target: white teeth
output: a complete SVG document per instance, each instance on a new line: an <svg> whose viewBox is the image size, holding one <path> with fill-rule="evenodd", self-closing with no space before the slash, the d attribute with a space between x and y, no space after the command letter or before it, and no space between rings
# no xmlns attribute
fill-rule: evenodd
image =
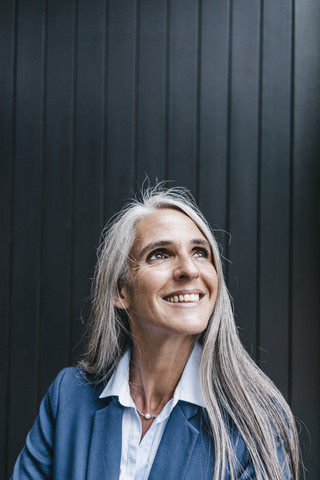
<svg viewBox="0 0 320 480"><path fill-rule="evenodd" d="M170 303L189 302L195 302L199 301L199 294L197 293L195 294L190 294L180 295L178 296L176 295L172 297L167 297L167 301L171 302Z"/></svg>

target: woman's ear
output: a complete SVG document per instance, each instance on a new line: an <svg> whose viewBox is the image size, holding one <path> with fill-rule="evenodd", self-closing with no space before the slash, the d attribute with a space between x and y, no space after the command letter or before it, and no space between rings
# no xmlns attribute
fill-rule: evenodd
<svg viewBox="0 0 320 480"><path fill-rule="evenodd" d="M127 285L121 282L122 283L118 282L116 290L114 296L114 304L116 308L121 309L125 309L129 308L130 304L129 299L129 295Z"/></svg>

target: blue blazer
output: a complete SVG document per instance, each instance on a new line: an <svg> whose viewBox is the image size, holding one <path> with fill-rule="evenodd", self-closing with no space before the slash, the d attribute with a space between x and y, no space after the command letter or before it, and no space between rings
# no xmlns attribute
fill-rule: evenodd
<svg viewBox="0 0 320 480"><path fill-rule="evenodd" d="M116 398L98 399L105 385L95 386L87 383L79 368L68 368L61 371L49 389L41 404L38 417L27 437L26 444L18 458L11 479L16 480L41 480L45 479L60 480L118 480L120 471L122 423L123 408ZM212 480L214 463L214 451L212 437L208 434L209 430L205 410L193 404L185 402L178 402L171 414L162 438L148 480ZM232 440L235 446L240 467L236 478L240 480L254 479L255 475L244 444L238 434L234 433ZM229 478L228 472L225 472L224 480Z"/></svg>

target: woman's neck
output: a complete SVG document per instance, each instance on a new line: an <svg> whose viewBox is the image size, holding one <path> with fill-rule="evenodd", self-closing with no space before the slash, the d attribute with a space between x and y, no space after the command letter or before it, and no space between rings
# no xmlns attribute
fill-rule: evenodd
<svg viewBox="0 0 320 480"><path fill-rule="evenodd" d="M152 424L155 418L145 418L146 413L153 415L158 415L169 400L173 397L175 389L180 379L185 366L191 353L194 343L194 339L187 338L186 341L173 341L170 339L166 341L148 342L134 343L130 365L129 377L130 393L133 400L136 406L140 411L138 413L141 423L141 440Z"/></svg>
<svg viewBox="0 0 320 480"><path fill-rule="evenodd" d="M165 404L173 397L175 389L180 379L185 366L191 353L194 343L194 338L188 338L184 339L167 339L166 341L150 342L142 344L135 343L133 349L130 367L129 379L131 396L136 405L141 411L156 414L160 413Z"/></svg>

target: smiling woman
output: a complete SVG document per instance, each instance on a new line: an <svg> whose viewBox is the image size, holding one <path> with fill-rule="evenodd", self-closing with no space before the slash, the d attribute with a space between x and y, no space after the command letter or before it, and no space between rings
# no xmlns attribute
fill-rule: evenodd
<svg viewBox="0 0 320 480"><path fill-rule="evenodd" d="M228 479L277 480L298 478L298 439L293 415L279 391L254 363L242 346L238 336L223 273L217 244L206 221L187 193L181 189L163 189L159 186L145 192L140 201L136 200L126 206L105 230L93 285L93 305L87 353L80 366L63 370L51 386L41 405L39 414L15 466L13 479L55 479L94 480L102 478L127 480L186 479L224 480Z"/></svg>
<svg viewBox="0 0 320 480"><path fill-rule="evenodd" d="M185 338L190 353L190 346L194 341L193 336L202 333L205 329L213 311L217 289L217 276L212 260L211 249L209 244L202 233L190 218L178 211L170 209L160 209L140 220L136 226L136 239L131 250L129 276L128 281L120 284L115 301L116 307L127 309L130 329L136 338L143 339L143 343L150 346L155 338L165 337L170 333L180 335Z"/></svg>

